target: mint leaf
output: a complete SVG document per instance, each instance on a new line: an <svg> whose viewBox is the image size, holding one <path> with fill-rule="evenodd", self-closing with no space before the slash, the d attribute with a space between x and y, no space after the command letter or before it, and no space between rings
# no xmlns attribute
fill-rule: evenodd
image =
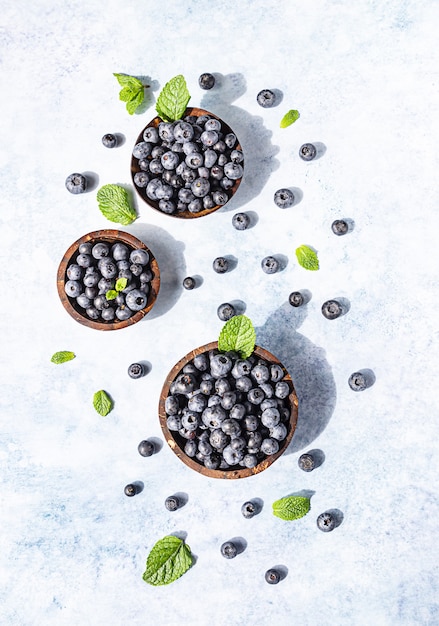
<svg viewBox="0 0 439 626"><path fill-rule="evenodd" d="M296 256L300 265L304 268L308 270L315 271L319 269L319 261L316 253L313 249L306 245L301 245L296 250Z"/></svg>
<svg viewBox="0 0 439 626"><path fill-rule="evenodd" d="M284 520L290 521L298 519L306 515L310 509L310 500L308 497L298 496L287 496L274 502L272 506L274 515Z"/></svg>
<svg viewBox="0 0 439 626"><path fill-rule="evenodd" d="M243 315L236 315L226 322L221 331L218 342L218 349L223 352L232 351L238 352L243 360L251 355L254 349L256 338L256 332L250 319Z"/></svg>
<svg viewBox="0 0 439 626"><path fill-rule="evenodd" d="M106 300L109 301L116 299L117 295L118 295L118 291L109 289L105 294Z"/></svg>
<svg viewBox="0 0 439 626"><path fill-rule="evenodd" d="M129 114L132 115L144 100L144 88L149 86L143 84L139 79L133 76L119 73L112 74L115 76L122 88L119 94L119 100L126 102L126 108Z"/></svg>
<svg viewBox="0 0 439 626"><path fill-rule="evenodd" d="M137 218L137 215L135 209L131 207L129 200L127 191L121 186L114 184L107 184L100 188L97 193L97 198L100 210L105 217L110 221L119 223L123 225L128 225Z"/></svg>
<svg viewBox="0 0 439 626"><path fill-rule="evenodd" d="M58 351L52 355L51 360L52 363L59 364L69 361L75 358L76 355L73 352L69 351Z"/></svg>
<svg viewBox="0 0 439 626"><path fill-rule="evenodd" d="M172 535L169 535L156 542L148 555L146 563L146 569L143 575L143 580L153 586L166 585L176 580L184 574L192 565L192 556L190 548L180 539Z"/></svg>
<svg viewBox="0 0 439 626"><path fill-rule="evenodd" d="M191 96L188 91L185 79L182 75L177 75L168 82L165 85L158 96L156 104L156 110L158 114L164 121L171 122L178 120L183 116Z"/></svg>
<svg viewBox="0 0 439 626"><path fill-rule="evenodd" d="M126 287L128 283L128 279L125 277L121 277L117 279L115 286L115 290L118 292L119 292L123 291Z"/></svg>
<svg viewBox="0 0 439 626"><path fill-rule="evenodd" d="M300 116L299 112L296 110L289 110L283 117L280 123L280 128L285 128L293 124Z"/></svg>
<svg viewBox="0 0 439 626"><path fill-rule="evenodd" d="M104 390L100 390L94 394L93 399L93 405L95 409L101 416L105 416L109 414L113 407L113 403L110 397Z"/></svg>

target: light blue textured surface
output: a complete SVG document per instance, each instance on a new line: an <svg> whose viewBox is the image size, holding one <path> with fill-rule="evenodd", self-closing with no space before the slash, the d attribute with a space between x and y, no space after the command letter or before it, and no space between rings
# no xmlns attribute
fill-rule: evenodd
<svg viewBox="0 0 439 626"><path fill-rule="evenodd" d="M423 0L374 2L241 0L68 2L7 0L2 3L0 34L1 141L0 145L2 330L0 453L0 624L7 626L245 625L430 626L439 624L437 448L438 406L435 378L438 366L437 194L438 44L439 3ZM130 152L137 135L154 114L154 101L165 82L180 72L186 77L194 106L202 106L223 117L238 134L246 154L245 178L235 198L221 212L187 223L158 214L137 200L138 221L123 229L142 238L157 255L162 274L162 289L155 310L139 324L123 331L101 333L76 324L63 310L56 293L56 269L67 247L84 233L113 226L99 213L94 191L75 198L64 189L64 179L73 171L94 172L99 182L130 185ZM215 310L222 301L241 300L257 329L257 341L288 365L301 399L298 429L288 452L261 475L237 481L208 480L181 464L164 442L156 412L163 380L176 361L193 348L216 339L221 327ZM196 566L171 586L154 589L141 581L147 554L158 538L180 532L196 556ZM120 101L113 71L149 77L153 90L144 113L130 117ZM272 501L297 490L312 490L310 514L295 522L284 522L271 515ZM318 250L321 270L309 273L298 266L293 250L304 242ZM319 313L322 302L337 295L350 301L350 312L332 323ZM376 375L375 386L355 395L346 384L351 371L369 367ZM333 533L323 534L315 527L317 514L332 507L343 511L343 522ZM325 451L325 464L308 475L297 467L297 456L313 447ZM283 212L273 204L273 191L284 186L297 188L301 202ZM248 548L232 562L220 557L220 543L236 535L245 538ZM97 389L107 389L116 405L107 418L97 416L90 400ZM324 157L307 164L298 158L298 148L309 140L326 145ZM274 109L259 108L255 95L265 87L280 89L284 100ZM285 256L284 271L268 277L260 269L260 259L271 253ZM234 231L230 220L237 209L251 211L257 222L248 232ZM157 437L165 444L158 454L144 460L136 448L145 437ZM234 255L237 267L221 277L212 271L211 262L217 255ZM265 502L262 512L250 521L241 517L240 504L254 496ZM286 304L291 290L308 289L312 296L305 309L294 310ZM127 378L127 366L138 359L150 362L151 373L136 382ZM288 568L288 575L277 587L265 584L264 571L278 563ZM355 220L354 231L343 238L332 235L330 223L341 216ZM201 92L196 79L207 70L223 78L213 92ZM174 492L187 493L187 505L171 515L162 504ZM121 132L127 139L122 147L107 151L100 142L105 132ZM288 129L279 129L279 120L290 107L300 110L301 118ZM77 359L58 367L49 362L52 353L72 349ZM141 479L146 489L133 499L123 496L125 483ZM204 278L200 289L182 291L181 278L196 274Z"/></svg>

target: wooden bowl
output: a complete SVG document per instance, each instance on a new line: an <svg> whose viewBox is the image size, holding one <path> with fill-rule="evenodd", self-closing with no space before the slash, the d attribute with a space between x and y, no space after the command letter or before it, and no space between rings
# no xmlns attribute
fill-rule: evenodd
<svg viewBox="0 0 439 626"><path fill-rule="evenodd" d="M158 264L152 252L143 242L132 235L123 231L106 229L84 234L68 248L60 263L57 274L57 288L60 299L64 307L71 317L80 323L88 327L99 330L116 330L130 326L141 320L152 308L156 300L160 286L160 276ZM108 321L90 319L76 302L75 298L70 298L65 292L64 286L67 279L66 271L68 267L77 258L79 245L88 242L93 243L104 242L110 244L120 242L125 244L133 250L138 249L143 249L148 252L150 258L149 267L153 275L145 309L135 312L129 319L122 321L118 320Z"/></svg>
<svg viewBox="0 0 439 626"><path fill-rule="evenodd" d="M170 386L186 364L190 363L196 355L217 349L219 342L213 342L192 351L178 361L169 373L164 383L160 397L158 410L160 424L166 441L178 458L190 468L205 476L226 479L237 479L259 474L273 463L284 453L292 439L297 424L298 414L298 398L291 378L286 369L275 356L263 348L256 346L253 353L270 364L280 364L285 373L283 380L287 381L290 387L290 393L286 404L290 410L290 417L287 424L288 432L286 437L280 444L278 452L266 457L253 468L247 468L236 466L225 470L221 469L209 469L194 458L189 457L183 450L187 440L175 431L171 431L167 425L167 415L165 409L165 402L170 392Z"/></svg>
<svg viewBox="0 0 439 626"><path fill-rule="evenodd" d="M137 172L141 171L136 157L132 156L131 163L131 173L134 186L141 199L154 209L163 214L182 219L189 219L198 218L212 213L226 205L217 205L209 209L203 209L197 213L193 213L188 210L167 214L160 210L158 201L151 200L146 194L145 188L138 188L134 182L134 177ZM199 108L187 108L183 117L189 116L189 115L198 117L204 115L208 115L212 118L218 119L222 125L223 135L234 132L227 123L217 116L210 112ZM157 127L163 120L159 117L155 117L146 125L137 138L136 144L144 141L143 136L145 129L152 126ZM242 177L235 181L233 185L227 192L230 200L236 192L242 180ZM238 139L234 149L243 151ZM240 164L244 167L244 161Z"/></svg>

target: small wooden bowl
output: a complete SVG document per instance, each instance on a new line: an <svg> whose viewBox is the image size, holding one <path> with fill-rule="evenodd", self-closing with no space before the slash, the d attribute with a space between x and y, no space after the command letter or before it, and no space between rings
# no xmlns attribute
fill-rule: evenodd
<svg viewBox="0 0 439 626"><path fill-rule="evenodd" d="M265 349L255 346L254 354L272 364L279 364L286 371L283 380L289 383L291 391L288 397L291 414L288 424L288 432L286 437L280 444L278 452L267 457L253 468L243 468L239 467L226 470L217 469L215 470L207 468L195 459L188 456L184 451L184 447L187 440L174 431L170 431L167 425L167 415L165 409L165 401L169 394L171 385L184 366L192 361L194 357L202 353L208 352L218 347L218 342L213 342L192 351L178 361L169 373L164 383L160 397L158 410L160 424L167 443L180 460L192 469L205 476L226 479L237 479L259 474L273 463L284 453L292 439L297 424L298 414L298 398L291 377L277 358Z"/></svg>
<svg viewBox="0 0 439 626"><path fill-rule="evenodd" d="M216 211L226 205L217 205L209 209L204 209L197 213L193 213L188 210L171 214L167 214L160 210L158 201L151 200L146 194L145 188L140 188L135 185L134 181L134 177L137 172L141 171L138 165L138 159L132 156L131 163L131 173L134 186L141 199L154 209L163 214L182 219L190 219L202 217ZM231 133L236 134L222 119L210 112L199 108L187 108L183 117L190 116L188 115L199 117L203 115L207 115L220 121L225 132L224 134ZM163 120L159 117L155 117L146 125L137 138L136 144L144 141L143 136L145 129L152 126L157 127ZM229 201L236 192L242 180L242 177L235 181L234 185L228 190ZM243 151L238 139L234 149ZM240 164L244 167L244 161Z"/></svg>
<svg viewBox="0 0 439 626"><path fill-rule="evenodd" d="M141 320L152 308L157 298L160 286L160 276L158 264L151 250L140 240L128 233L117 230L105 229L83 235L68 248L60 263L57 274L57 288L60 299L67 312L78 322L88 327L100 330L116 330L130 326ZM129 319L121 321L117 320L109 321L99 320L93 320L87 317L83 309L76 303L75 299L67 296L64 287L67 278L66 274L67 268L75 259L78 254L79 245L88 242L94 243L101 242L112 244L119 242L126 244L130 249L143 249L148 252L150 259L149 263L153 278L151 282L146 307L134 313Z"/></svg>

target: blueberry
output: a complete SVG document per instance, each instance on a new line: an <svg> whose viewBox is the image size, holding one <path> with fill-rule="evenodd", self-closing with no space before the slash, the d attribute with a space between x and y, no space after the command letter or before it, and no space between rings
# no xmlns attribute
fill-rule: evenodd
<svg viewBox="0 0 439 626"><path fill-rule="evenodd" d="M291 306L295 307L299 307L303 305L304 303L304 298L301 292L297 291L290 293L289 298L289 302Z"/></svg>
<svg viewBox="0 0 439 626"><path fill-rule="evenodd" d="M135 185L140 188L146 188L150 180L150 175L145 171L140 171L135 173L133 180Z"/></svg>
<svg viewBox="0 0 439 626"><path fill-rule="evenodd" d="M286 399L290 392L289 384L285 381L280 381L275 384L275 396L280 399Z"/></svg>
<svg viewBox="0 0 439 626"><path fill-rule="evenodd" d="M251 501L246 501L241 507L241 512L244 517L244 518L249 519L253 517L257 514L258 510L258 508L255 503Z"/></svg>
<svg viewBox="0 0 439 626"><path fill-rule="evenodd" d="M105 321L113 321L115 317L115 312L114 308L110 307L106 308L101 311L101 318Z"/></svg>
<svg viewBox="0 0 439 626"><path fill-rule="evenodd" d="M261 417L261 421L263 425L270 429L276 426L280 421L280 413L278 409L274 408L267 408L262 412Z"/></svg>
<svg viewBox="0 0 439 626"><path fill-rule="evenodd" d="M200 137L201 142L204 146L211 147L216 144L219 139L219 136L217 131L213 130L206 130L204 131L203 131Z"/></svg>
<svg viewBox="0 0 439 626"><path fill-rule="evenodd" d="M189 276L187 277L185 277L182 284L185 289L190 290L194 289L196 285L196 282L194 278Z"/></svg>
<svg viewBox="0 0 439 626"><path fill-rule="evenodd" d="M228 559L231 559L236 557L238 553L238 549L236 544L235 543L231 541L227 541L222 544L220 548L220 553L221 551L222 556Z"/></svg>
<svg viewBox="0 0 439 626"><path fill-rule="evenodd" d="M271 256L266 256L261 262L261 266L263 271L267 274L271 274L276 273L279 269L279 262L275 257Z"/></svg>
<svg viewBox="0 0 439 626"><path fill-rule="evenodd" d="M262 89L257 95L257 101L260 106L264 108L268 108L273 107L276 103L276 94L272 90L268 89Z"/></svg>
<svg viewBox="0 0 439 626"><path fill-rule="evenodd" d="M184 373L179 375L175 381L175 386L177 393L181 393L184 394L192 392L196 387L197 382L196 378L193 374L189 373Z"/></svg>
<svg viewBox="0 0 439 626"><path fill-rule="evenodd" d="M145 370L144 366L140 363L132 363L128 368L128 374L130 378L137 379L145 375Z"/></svg>
<svg viewBox="0 0 439 626"><path fill-rule="evenodd" d="M264 383L268 381L270 378L270 372L267 366L265 365L259 364L254 367L251 371L251 375L258 384Z"/></svg>
<svg viewBox="0 0 439 626"><path fill-rule="evenodd" d="M241 427L239 426L239 422L230 418L226 418L221 424L221 428L225 434L233 438L238 437L241 433ZM235 446L231 446L234 450L240 448Z"/></svg>
<svg viewBox="0 0 439 626"><path fill-rule="evenodd" d="M280 572L277 570L272 568L268 570L267 570L265 574L265 579L267 583L272 584L277 584L280 582L281 578Z"/></svg>
<svg viewBox="0 0 439 626"><path fill-rule="evenodd" d="M332 320L337 318L342 315L343 311L342 305L338 301L334 300L329 300L324 302L321 308L322 313L325 318Z"/></svg>
<svg viewBox="0 0 439 626"><path fill-rule="evenodd" d="M108 258L103 258L105 259L101 259L98 265L100 271L103 277L107 279L112 279L117 275L118 271L116 264L112 260Z"/></svg>
<svg viewBox="0 0 439 626"><path fill-rule="evenodd" d="M72 263L67 269L66 272L68 279L76 281L81 279L84 273L84 270L80 265Z"/></svg>
<svg viewBox="0 0 439 626"><path fill-rule="evenodd" d="M161 163L163 166L165 170L173 170L176 168L180 161L177 153L172 151L167 151L162 155L161 159Z"/></svg>
<svg viewBox="0 0 439 626"><path fill-rule="evenodd" d="M185 454L191 458L195 457L197 453L198 449L197 448L197 444L195 440L189 440L185 443L184 450Z"/></svg>
<svg viewBox="0 0 439 626"><path fill-rule="evenodd" d="M89 242L84 242L80 244L79 243L78 250L79 254L84 254L89 255L91 254L92 244Z"/></svg>
<svg viewBox="0 0 439 626"><path fill-rule="evenodd" d="M229 303L223 303L218 307L217 312L217 314L220 320L225 321L227 321L236 315L236 311L233 305Z"/></svg>
<svg viewBox="0 0 439 626"><path fill-rule="evenodd" d="M148 440L144 440L139 443L138 447L138 451L140 455L144 457L148 457L153 455L155 451L155 446L153 442Z"/></svg>
<svg viewBox="0 0 439 626"><path fill-rule="evenodd" d="M130 252L128 246L120 242L116 242L112 247L111 250L111 254L114 260L117 261L127 260L129 258L129 254Z"/></svg>
<svg viewBox="0 0 439 626"><path fill-rule="evenodd" d="M226 204L228 200L228 196L226 192L221 190L215 190L212 195L213 200L215 203L215 205L217 205L221 206Z"/></svg>
<svg viewBox="0 0 439 626"><path fill-rule="evenodd" d="M361 391L365 390L368 386L368 382L366 376L361 372L355 372L350 375L348 381L349 387L354 391Z"/></svg>
<svg viewBox="0 0 439 626"><path fill-rule="evenodd" d="M274 195L274 202L278 207L283 209L291 207L294 203L295 198L294 194L290 189L286 188L281 188L276 191Z"/></svg>
<svg viewBox="0 0 439 626"><path fill-rule="evenodd" d="M170 496L166 498L165 502L165 506L168 511L176 511L180 506L180 501L178 497L174 495L175 496Z"/></svg>
<svg viewBox="0 0 439 626"><path fill-rule="evenodd" d="M258 460L256 454L248 453L243 458L243 463L246 468L251 469L257 466L258 462Z"/></svg>
<svg viewBox="0 0 439 626"><path fill-rule="evenodd" d="M218 450L223 450L228 443L229 439L225 432L221 428L217 428L212 430L210 434L209 441L214 448Z"/></svg>
<svg viewBox="0 0 439 626"><path fill-rule="evenodd" d="M224 173L227 177L228 178L232 180L232 181L237 180L242 177L243 173L243 167L238 163L230 162L225 164L224 169Z"/></svg>
<svg viewBox="0 0 439 626"><path fill-rule="evenodd" d="M193 126L189 123L183 121L179 121L174 128L174 137L177 142L185 143L191 141L194 135Z"/></svg>
<svg viewBox="0 0 439 626"><path fill-rule="evenodd" d="M92 256L96 259L101 259L101 258L109 256L110 252L110 248L109 248L108 244L107 244L103 242L99 242L95 244L94 244L91 252Z"/></svg>
<svg viewBox="0 0 439 626"><path fill-rule="evenodd" d="M223 353L219 353L212 356L210 360L211 375L215 378L221 378L227 375L231 370L233 366L233 361L228 355Z"/></svg>
<svg viewBox="0 0 439 626"><path fill-rule="evenodd" d="M284 423L280 423L275 426L271 428L270 429L269 433L271 438L275 439L279 441L283 441L286 437L288 432L287 428Z"/></svg>
<svg viewBox="0 0 439 626"><path fill-rule="evenodd" d="M277 453L279 449L279 443L276 439L269 437L263 440L261 444L261 450L264 454L268 456Z"/></svg>
<svg viewBox="0 0 439 626"><path fill-rule="evenodd" d="M147 301L147 296L144 292L139 289L131 289L127 294L125 299L127 307L133 311L139 311L146 307Z"/></svg>
<svg viewBox="0 0 439 626"><path fill-rule="evenodd" d="M82 288L80 282L75 280L69 280L65 282L64 288L66 295L72 298L76 298L81 295L82 291Z"/></svg>
<svg viewBox="0 0 439 626"><path fill-rule="evenodd" d="M329 512L325 512L320 514L317 518L316 523L317 521L317 526L321 531L325 532L329 532L333 530L336 526L336 521L333 515Z"/></svg>
<svg viewBox="0 0 439 626"><path fill-rule="evenodd" d="M209 90L213 88L215 84L215 78L213 74L209 73L204 73L199 76L198 82L201 89L205 90Z"/></svg>
<svg viewBox="0 0 439 626"><path fill-rule="evenodd" d="M316 147L312 144L310 143L306 143L301 146L299 150L299 157L305 161L310 161L314 159L317 153Z"/></svg>
<svg viewBox="0 0 439 626"><path fill-rule="evenodd" d="M162 140L167 141L172 141L174 138L173 127L175 126L171 123L165 122L160 122L158 126L158 130L159 136Z"/></svg>
<svg viewBox="0 0 439 626"><path fill-rule="evenodd" d="M210 184L208 179L204 177L199 177L192 182L191 186L191 190L195 197L200 198L204 197L209 193L210 189Z"/></svg>
<svg viewBox="0 0 439 626"><path fill-rule="evenodd" d="M102 142L104 146L108 148L112 148L116 147L117 143L117 136L111 133L106 133L102 138Z"/></svg>
<svg viewBox="0 0 439 626"><path fill-rule="evenodd" d="M116 309L116 317L117 317L119 321L125 321L131 317L133 313L133 312L129 307L125 306L121 306Z"/></svg>
<svg viewBox="0 0 439 626"><path fill-rule="evenodd" d="M306 472L310 472L315 469L315 465L316 466L314 457L310 454L309 453L305 453L300 456L298 460L298 464L299 468Z"/></svg>
<svg viewBox="0 0 439 626"><path fill-rule="evenodd" d="M154 144L158 143L159 139L159 136L157 128L153 126L149 126L144 130L143 134L143 138L145 142L149 142Z"/></svg>
<svg viewBox="0 0 439 626"><path fill-rule="evenodd" d="M232 223L233 227L237 230L243 230L247 229L250 224L250 219L247 213L241 212L240 213L236 213L232 218Z"/></svg>
<svg viewBox="0 0 439 626"><path fill-rule="evenodd" d="M134 496L140 492L140 489L138 485L134 484L129 484L125 486L124 491L125 495L129 496L130 497Z"/></svg>
<svg viewBox="0 0 439 626"><path fill-rule="evenodd" d="M143 141L135 145L133 149L132 153L135 158L140 159L148 157L151 153L153 145L149 142Z"/></svg>
<svg viewBox="0 0 439 626"><path fill-rule="evenodd" d="M218 257L213 260L212 266L215 272L221 274L227 272L229 266L228 261L225 257Z"/></svg>
<svg viewBox="0 0 439 626"><path fill-rule="evenodd" d="M347 233L349 229L348 223L344 220L336 220L332 223L331 228L333 232L333 233L339 236L343 235Z"/></svg>
<svg viewBox="0 0 439 626"><path fill-rule="evenodd" d="M214 452L212 454L204 458L204 464L207 469L210 469L215 470L219 468L221 464L221 456Z"/></svg>
<svg viewBox="0 0 439 626"><path fill-rule="evenodd" d="M85 293L81 293L76 299L77 303L80 307L85 309L88 308L91 304L91 299L87 297Z"/></svg>
<svg viewBox="0 0 439 626"><path fill-rule="evenodd" d="M79 194L84 192L87 188L87 180L85 176L79 173L73 173L66 178L65 185L68 191L73 194Z"/></svg>
<svg viewBox="0 0 439 626"><path fill-rule="evenodd" d="M136 264L145 265L149 262L149 255L147 251L143 249L135 249L130 253L130 257L129 257L131 262Z"/></svg>

